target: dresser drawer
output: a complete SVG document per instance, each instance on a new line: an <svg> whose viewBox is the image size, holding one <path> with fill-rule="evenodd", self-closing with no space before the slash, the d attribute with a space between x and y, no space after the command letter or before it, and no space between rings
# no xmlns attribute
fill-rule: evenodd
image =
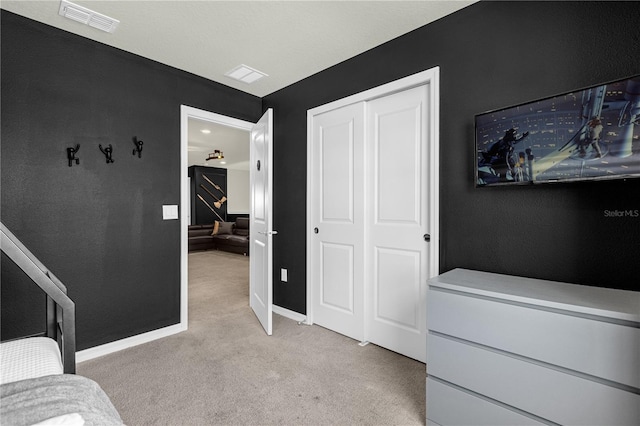
<svg viewBox="0 0 640 426"><path fill-rule="evenodd" d="M461 425L488 426L538 426L544 424L503 407L427 377L427 388L426 392L427 406L426 412L428 424L433 424L445 426Z"/></svg>
<svg viewBox="0 0 640 426"><path fill-rule="evenodd" d="M489 350L430 334L428 338L427 371L428 375L453 383L461 387L486 396L550 421L565 425L640 425L640 395L609 386Z"/></svg>
<svg viewBox="0 0 640 426"><path fill-rule="evenodd" d="M431 287L427 299L428 329L496 348L630 386L640 389L640 329L611 323L506 303L442 291Z"/></svg>

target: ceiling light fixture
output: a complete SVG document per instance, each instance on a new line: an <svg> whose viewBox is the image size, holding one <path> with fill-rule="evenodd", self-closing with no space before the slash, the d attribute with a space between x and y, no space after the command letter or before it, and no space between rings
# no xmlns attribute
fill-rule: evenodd
<svg viewBox="0 0 640 426"><path fill-rule="evenodd" d="M88 25L92 27L106 32L113 33L121 21L96 12L87 8L77 5L66 0L61 0L59 11L59 15L78 22Z"/></svg>
<svg viewBox="0 0 640 426"><path fill-rule="evenodd" d="M208 158L206 158L206 161L219 159L223 159L224 157L223 152L219 150L214 150L214 152L209 154Z"/></svg>
<svg viewBox="0 0 640 426"><path fill-rule="evenodd" d="M250 84L268 75L262 72L242 64L227 72L225 75L236 80L249 84Z"/></svg>
<svg viewBox="0 0 640 426"><path fill-rule="evenodd" d="M204 134L209 134L212 132L208 129L203 129L200 131Z"/></svg>

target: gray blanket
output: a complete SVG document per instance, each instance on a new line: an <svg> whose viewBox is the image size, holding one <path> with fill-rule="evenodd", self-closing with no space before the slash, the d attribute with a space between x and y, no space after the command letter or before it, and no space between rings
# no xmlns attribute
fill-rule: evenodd
<svg viewBox="0 0 640 426"><path fill-rule="evenodd" d="M97 383L85 377L65 374L47 376L4 384L0 386L0 424L14 426L31 425L53 417L74 413L80 414L84 420L86 425L122 425L122 420L108 397Z"/></svg>

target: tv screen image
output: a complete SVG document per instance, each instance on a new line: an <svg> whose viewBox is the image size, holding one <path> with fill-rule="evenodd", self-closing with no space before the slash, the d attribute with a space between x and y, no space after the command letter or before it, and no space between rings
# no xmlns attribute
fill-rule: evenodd
<svg viewBox="0 0 640 426"><path fill-rule="evenodd" d="M476 186L485 186L536 183L640 177L640 75L519 105L475 115L476 159Z"/></svg>

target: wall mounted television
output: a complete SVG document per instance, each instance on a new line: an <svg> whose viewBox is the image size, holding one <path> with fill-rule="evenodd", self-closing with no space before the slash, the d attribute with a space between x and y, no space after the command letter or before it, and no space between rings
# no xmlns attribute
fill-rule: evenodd
<svg viewBox="0 0 640 426"><path fill-rule="evenodd" d="M640 177L640 75L506 108L475 115L476 186L511 185L605 179L621 179Z"/></svg>

